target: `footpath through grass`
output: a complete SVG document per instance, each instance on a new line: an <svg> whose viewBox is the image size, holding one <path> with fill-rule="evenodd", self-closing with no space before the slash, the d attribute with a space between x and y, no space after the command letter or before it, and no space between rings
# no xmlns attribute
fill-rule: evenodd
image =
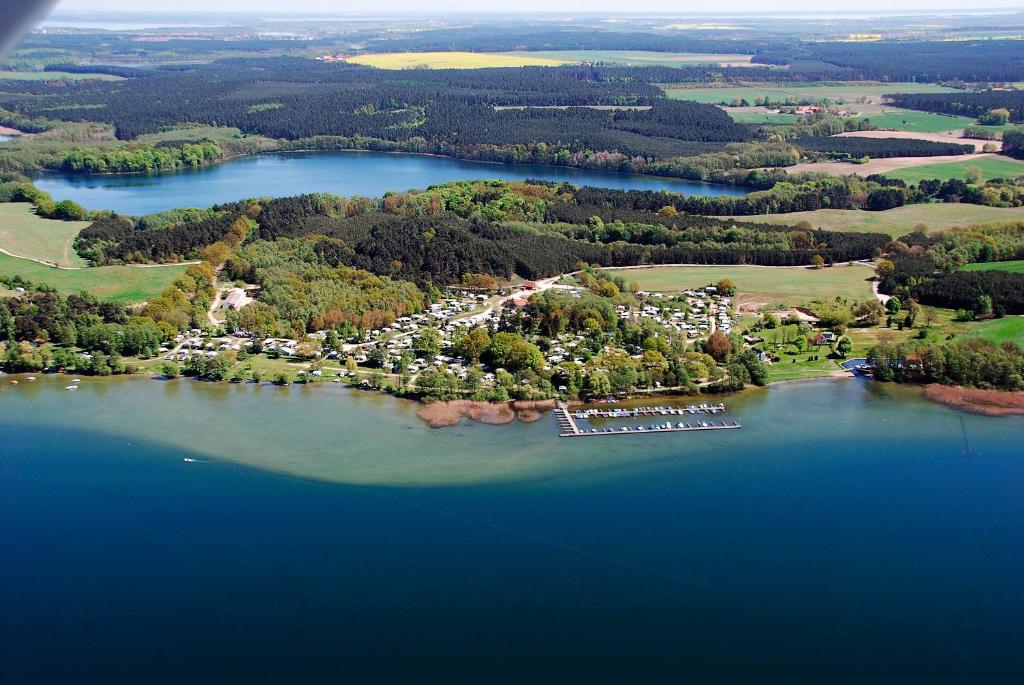
<svg viewBox="0 0 1024 685"><path fill-rule="evenodd" d="M90 223L86 221L62 221L42 218L35 214L30 203L0 203L0 248L18 256L41 260L55 265L78 267L86 266L86 261L75 253L72 246L75 236Z"/></svg>

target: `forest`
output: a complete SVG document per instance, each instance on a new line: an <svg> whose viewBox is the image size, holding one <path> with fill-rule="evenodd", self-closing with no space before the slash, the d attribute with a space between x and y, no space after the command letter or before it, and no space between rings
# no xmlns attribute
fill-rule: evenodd
<svg viewBox="0 0 1024 685"><path fill-rule="evenodd" d="M794 71L800 71L805 65L815 69L824 66L834 69L833 77L849 80L869 80L919 82L961 81L968 82L996 82L1019 81L1024 75L1024 54L1017 40L969 40L965 41L889 41L867 42L814 42L798 43L781 50L766 50L755 55L752 61L764 64L785 65Z"/></svg>
<svg viewBox="0 0 1024 685"><path fill-rule="evenodd" d="M610 266L684 262L701 263L788 265L811 264L817 255L828 263L868 258L890 241L884 234L833 232L754 223L739 227L713 217L691 216L672 206L682 196L640 191L617 191L547 183L455 182L421 191L389 195L379 199L343 198L322 194L220 205L198 215L160 221L102 215L80 233L74 247L95 264L178 260L203 257L208 246L225 240L225 236L247 236L248 242L305 237L320 261L333 268L343 265L423 285L457 283L467 273L536 278L574 270L580 262Z"/></svg>

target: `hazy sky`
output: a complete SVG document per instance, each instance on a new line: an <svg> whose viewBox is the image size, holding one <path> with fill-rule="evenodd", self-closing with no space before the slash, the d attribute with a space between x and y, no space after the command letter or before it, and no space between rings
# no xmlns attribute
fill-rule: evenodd
<svg viewBox="0 0 1024 685"><path fill-rule="evenodd" d="M464 11L478 13L484 11L557 11L659 12L676 13L719 11L723 12L809 10L813 12L825 12L837 10L882 11L889 13L904 9L920 10L924 9L945 10L969 7L1024 9L1024 0L921 0L858 0L852 3L847 0L773 0L769 3L759 0L718 0L712 3L671 0L580 0L490 0L485 3L474 0L336 0L291 0L283 4L278 0L174 0L166 4L132 0L62 0L56 9L71 10L144 11L191 11L308 12L340 13L347 12L427 12Z"/></svg>

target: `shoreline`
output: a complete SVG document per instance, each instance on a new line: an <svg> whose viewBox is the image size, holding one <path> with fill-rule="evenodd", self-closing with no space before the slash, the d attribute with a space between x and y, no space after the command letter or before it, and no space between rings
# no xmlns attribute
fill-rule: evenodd
<svg viewBox="0 0 1024 685"><path fill-rule="evenodd" d="M416 416L431 428L455 427L464 419L488 425L504 425L515 422L530 423L541 419L544 414L554 409L560 400L556 398L541 400L510 400L504 403L481 400L427 400L413 396L401 396L381 390L367 389L355 384L343 383L343 387L417 404ZM993 417L1024 416L1024 391L1004 391L933 384L925 385L903 383L895 386L919 389L921 398L954 410ZM150 380L163 382L186 381L207 384L290 388L296 386L336 385L332 382L320 380L301 383L294 381L281 386L269 381L212 381L183 376L172 378L150 372L97 376L40 371L12 373L0 372L0 393L31 382L28 377L45 377L55 379L62 377L106 381ZM696 397L734 397L751 390L769 390L775 386L851 380L857 377L847 371L839 371L823 376L775 381L763 386L749 386L734 392L697 395ZM696 396L681 393L649 394L647 397L692 398ZM566 403L571 407L600 403L601 399L589 401L571 400ZM626 402L631 398L616 398L617 402Z"/></svg>

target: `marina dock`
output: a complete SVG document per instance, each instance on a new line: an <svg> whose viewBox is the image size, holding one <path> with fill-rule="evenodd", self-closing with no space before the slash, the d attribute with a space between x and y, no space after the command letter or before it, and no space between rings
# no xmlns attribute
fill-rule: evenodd
<svg viewBox="0 0 1024 685"><path fill-rule="evenodd" d="M691 412L676 408L653 408L649 407L626 410L584 410L570 413L566 406L560 405L553 411L558 424L560 437L569 437L658 433L740 429L742 424L735 420L718 422L701 419L690 422L678 421L667 421L647 426L642 425L632 426L608 427L583 429L577 423L577 419L598 418L628 418L643 416L665 415L679 415ZM724 410L724 405L715 405L716 409L713 413Z"/></svg>
<svg viewBox="0 0 1024 685"><path fill-rule="evenodd" d="M592 418L632 418L662 416L707 415L714 415L727 411L723 402L715 405L704 404L681 407L665 406L604 409L592 409L576 410L573 414L574 418L580 420Z"/></svg>

